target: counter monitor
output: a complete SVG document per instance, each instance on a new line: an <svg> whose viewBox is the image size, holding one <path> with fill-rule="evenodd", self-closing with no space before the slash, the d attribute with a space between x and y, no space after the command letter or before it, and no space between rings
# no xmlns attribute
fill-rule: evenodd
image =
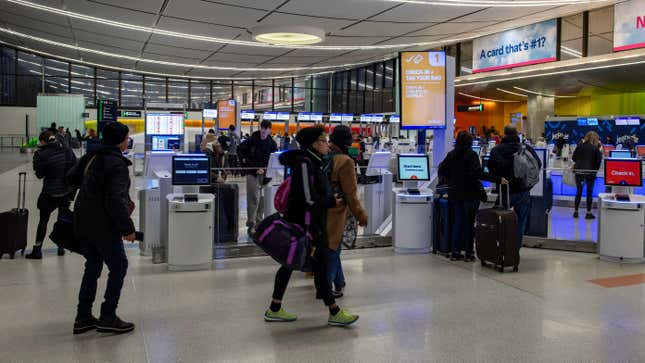
<svg viewBox="0 0 645 363"><path fill-rule="evenodd" d="M211 183L210 157L202 154L184 154L182 155L174 155L172 161L172 184L180 186L183 185L187 186L210 185Z"/></svg>
<svg viewBox="0 0 645 363"><path fill-rule="evenodd" d="M631 151L627 150L611 150L609 153L609 157L611 158L615 158L626 159L632 158L632 154Z"/></svg>

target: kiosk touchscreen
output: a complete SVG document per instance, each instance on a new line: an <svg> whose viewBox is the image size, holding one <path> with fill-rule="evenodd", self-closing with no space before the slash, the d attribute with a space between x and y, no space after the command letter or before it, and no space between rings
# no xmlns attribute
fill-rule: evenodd
<svg viewBox="0 0 645 363"><path fill-rule="evenodd" d="M642 187L642 161L637 159L605 159L604 164L604 173L605 185L627 188L638 187ZM616 199L620 201L629 201L629 197L628 193L616 193Z"/></svg>
<svg viewBox="0 0 645 363"><path fill-rule="evenodd" d="M473 144L472 149L477 155L480 155L481 153L481 146L475 145L474 146Z"/></svg>
<svg viewBox="0 0 645 363"><path fill-rule="evenodd" d="M631 151L627 150L611 150L609 153L609 157L612 158L616 158L627 159L632 158L632 154Z"/></svg>
<svg viewBox="0 0 645 363"><path fill-rule="evenodd" d="M398 156L398 180L405 183L409 194L419 194L419 190L417 188L417 182L422 181L427 181L430 179L429 160L428 155L416 154L409 154L407 155L403 154Z"/></svg>
<svg viewBox="0 0 645 363"><path fill-rule="evenodd" d="M179 136L152 136L152 151L162 151L175 150L179 150L181 145L181 141Z"/></svg>
<svg viewBox="0 0 645 363"><path fill-rule="evenodd" d="M172 184L176 186L190 186L211 185L211 177L210 156L199 154L183 154L181 155L174 155L172 161Z"/></svg>

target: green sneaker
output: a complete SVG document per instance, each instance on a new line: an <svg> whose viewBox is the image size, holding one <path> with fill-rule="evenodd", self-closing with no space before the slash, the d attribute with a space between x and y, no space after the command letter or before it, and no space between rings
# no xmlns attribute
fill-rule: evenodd
<svg viewBox="0 0 645 363"><path fill-rule="evenodd" d="M293 314L287 313L282 307L278 312L274 312L269 309L265 312L264 319L267 322L292 322L297 320L297 316Z"/></svg>
<svg viewBox="0 0 645 363"><path fill-rule="evenodd" d="M328 321L328 325L332 326L336 326L343 327L348 326L356 322L360 316L349 313L346 309L341 309L336 315L332 316L331 313Z"/></svg>

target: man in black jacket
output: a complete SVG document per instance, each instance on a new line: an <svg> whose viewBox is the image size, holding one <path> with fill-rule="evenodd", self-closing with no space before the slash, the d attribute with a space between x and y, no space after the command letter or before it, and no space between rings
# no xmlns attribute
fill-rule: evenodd
<svg viewBox="0 0 645 363"><path fill-rule="evenodd" d="M128 138L128 127L118 122L112 122L104 127L102 145L95 151L85 155L76 167L70 171L69 178L72 184L80 188L74 208L74 235L81 243L86 260L84 273L79 294L79 301L76 320L74 326L74 333L79 334L95 329L100 332L125 333L134 330L134 324L123 321L115 314L128 265L128 261L124 249L123 240L135 241L135 229L130 215L135 205L129 198L130 180L128 167L132 164L121 154L127 150ZM109 273L104 302L101 306L100 319L93 318L92 307L95 298L97 285L104 263L108 266Z"/></svg>
<svg viewBox="0 0 645 363"><path fill-rule="evenodd" d="M263 120L260 126L260 130L255 132L246 140L239 145L237 152L246 173L247 217L246 225L249 230L249 236L253 235L255 226L263 219L264 197L262 190L270 180L264 177L271 153L277 152L277 145L270 135L272 126L271 122L267 120Z"/></svg>
<svg viewBox="0 0 645 363"><path fill-rule="evenodd" d="M64 147L58 142L54 133L50 130L46 130L41 133L39 137L40 145L33 157L33 168L37 177L43 180L42 190L38 198L37 204L40 214L35 243L31 253L25 256L28 259L42 259L42 254L41 249L46 235L48 222L52 212L57 209L59 213L69 211L69 207L72 199L73 199L72 190L66 181L66 173L76 164L76 158L72 150ZM59 247L58 250L58 255L62 257L65 253L64 249Z"/></svg>
<svg viewBox="0 0 645 363"><path fill-rule="evenodd" d="M520 236L519 241L521 247L526 224L531 206L530 192L531 188L524 186L521 180L515 177L513 172L514 156L522 147L517 129L512 125L507 125L504 130L505 135L500 144L492 149L488 165L490 173L496 176L501 177L509 181L510 195L510 205L518 215L519 231ZM529 145L524 146L537 161L540 168L542 167L541 160L533 149ZM499 197L503 200L506 198Z"/></svg>

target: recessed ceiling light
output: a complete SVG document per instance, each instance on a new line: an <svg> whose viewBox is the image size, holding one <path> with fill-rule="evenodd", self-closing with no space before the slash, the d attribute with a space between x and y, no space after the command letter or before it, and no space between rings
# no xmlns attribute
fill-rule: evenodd
<svg viewBox="0 0 645 363"><path fill-rule="evenodd" d="M264 26L251 29L254 39L257 41L270 44L285 45L306 45L319 43L323 41L325 37L325 32L321 29L307 26L291 25L286 25L284 26Z"/></svg>
<svg viewBox="0 0 645 363"><path fill-rule="evenodd" d="M473 95L464 93L462 92L458 92L458 94L466 97L480 100L487 101L503 103L518 103L522 101L510 100L502 100L486 98Z"/></svg>
<svg viewBox="0 0 645 363"><path fill-rule="evenodd" d="M524 97L528 98L528 95L515 92L514 92L507 90L499 88L496 88L497 90L505 93L522 97Z"/></svg>
<svg viewBox="0 0 645 363"><path fill-rule="evenodd" d="M576 98L576 96L560 96L552 94L547 94L522 88L515 86L512 88L528 93L545 97L562 98Z"/></svg>

